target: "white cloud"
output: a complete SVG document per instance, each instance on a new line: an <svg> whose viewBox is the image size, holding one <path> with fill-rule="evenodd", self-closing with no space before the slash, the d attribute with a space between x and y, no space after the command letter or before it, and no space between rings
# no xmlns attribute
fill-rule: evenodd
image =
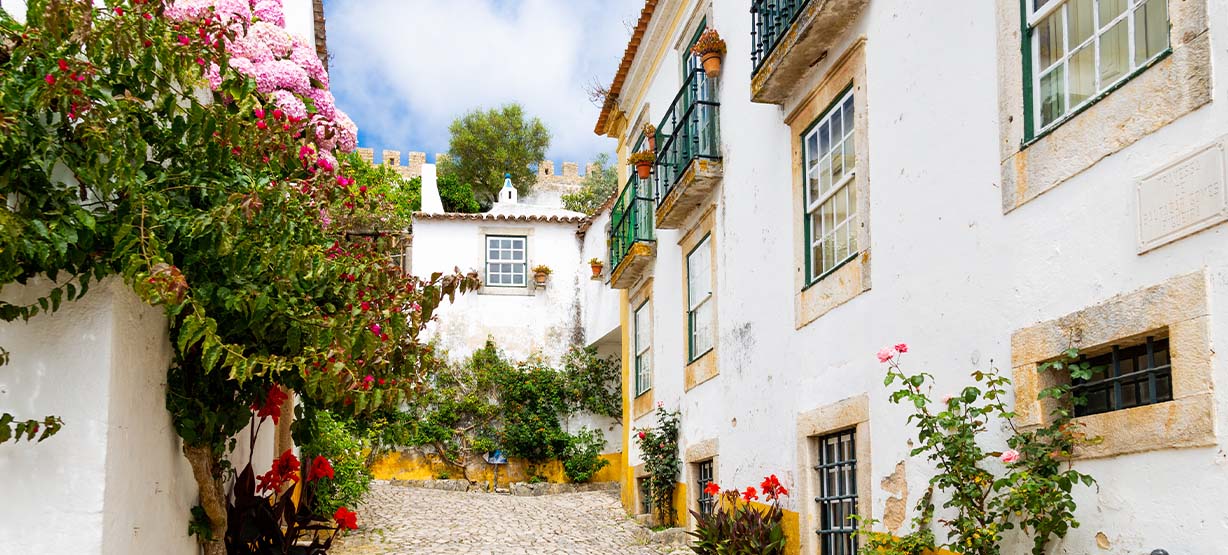
<svg viewBox="0 0 1228 555"><path fill-rule="evenodd" d="M605 82L611 79L628 38L624 20L637 17L643 0L456 0L329 0L327 16L329 49L332 54L332 86L342 108L358 122L363 146L403 150L447 150L448 124L461 113L477 107L492 108L512 101L521 103L529 114L540 117L553 134L550 158L557 160L587 160L599 151L613 151L613 143L592 133L598 111L588 100L583 88L594 76Z"/></svg>

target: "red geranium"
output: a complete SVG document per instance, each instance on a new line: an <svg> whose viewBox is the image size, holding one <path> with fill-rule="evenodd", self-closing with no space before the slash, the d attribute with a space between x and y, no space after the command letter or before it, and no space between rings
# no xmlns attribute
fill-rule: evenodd
<svg viewBox="0 0 1228 555"><path fill-rule="evenodd" d="M309 482L321 478L326 477L330 479L334 479L334 471L329 461L323 456L318 456L313 459L307 479Z"/></svg>
<svg viewBox="0 0 1228 555"><path fill-rule="evenodd" d="M343 507L339 507L333 516L334 520L337 522L339 528L352 530L357 528L356 514Z"/></svg>

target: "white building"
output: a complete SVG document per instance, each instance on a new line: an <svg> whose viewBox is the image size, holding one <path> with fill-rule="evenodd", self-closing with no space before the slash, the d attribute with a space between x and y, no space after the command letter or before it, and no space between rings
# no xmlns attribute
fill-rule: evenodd
<svg viewBox="0 0 1228 555"><path fill-rule="evenodd" d="M822 518L855 500L855 513L881 520L880 529L902 534L934 469L925 459L910 457L908 411L889 402L876 352L883 345L907 342L906 368L936 375L935 398L970 384L969 371L995 367L1014 378L1021 425L1039 421L1037 363L1055 358L1072 343L1089 356L1151 347L1158 361L1143 367L1159 386L1114 399L1112 385L1133 385L1129 379L1105 381L1100 403L1076 420L1104 442L1079 451L1075 467L1096 477L1098 487L1076 489L1080 526L1054 548L1060 553L1221 553L1228 524L1225 421L1228 397L1215 391L1228 375L1228 313L1228 197L1224 151L1228 117L1222 44L1228 39L1228 6L1208 0L1017 0L937 2L846 0L647 0L595 130L618 140L620 161L642 148L644 123L657 125L652 178L640 180L624 165L627 184L613 210L611 284L621 292L628 459L623 504L643 513L634 480L644 474L629 431L654 424L655 403L682 409L680 501L695 509L707 475L725 487L745 487L774 472L793 493L786 504L791 553L833 554L853 541L848 528ZM707 79L688 48L705 26L717 29L729 47L719 78ZM822 488L814 466L831 463L853 473L857 487ZM851 453L830 459L817 448L821 442L853 443ZM999 451L1005 434L996 429L981 441Z"/></svg>

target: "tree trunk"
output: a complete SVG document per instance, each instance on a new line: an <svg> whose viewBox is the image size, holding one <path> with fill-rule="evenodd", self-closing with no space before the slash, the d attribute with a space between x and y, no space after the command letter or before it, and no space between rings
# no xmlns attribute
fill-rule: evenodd
<svg viewBox="0 0 1228 555"><path fill-rule="evenodd" d="M287 395L281 406L281 415L279 421L276 425L275 432L274 457L278 457L283 452L294 447L291 428L294 419L295 401L295 396L294 392L287 388L278 385L279 389Z"/></svg>
<svg viewBox="0 0 1228 555"><path fill-rule="evenodd" d="M201 504L209 520L213 535L213 541L201 540L204 555L227 555L224 540L227 530L227 514L225 493L220 480L220 476L216 471L218 465L209 446L194 446L184 443L183 451L191 466L199 491Z"/></svg>

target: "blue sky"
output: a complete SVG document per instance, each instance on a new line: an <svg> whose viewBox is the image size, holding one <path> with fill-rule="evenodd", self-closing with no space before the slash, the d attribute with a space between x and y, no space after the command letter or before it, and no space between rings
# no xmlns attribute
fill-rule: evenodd
<svg viewBox="0 0 1228 555"><path fill-rule="evenodd" d="M427 152L429 162L436 152L447 152L449 122L469 109L495 107L510 102L521 102L527 113L539 117L553 133L548 157L556 162L575 161L582 165L600 152L613 152L614 142L592 132L599 110L588 101L583 87L595 78L606 84L612 77L644 0L325 0L331 85L338 104L358 124L360 147Z"/></svg>

